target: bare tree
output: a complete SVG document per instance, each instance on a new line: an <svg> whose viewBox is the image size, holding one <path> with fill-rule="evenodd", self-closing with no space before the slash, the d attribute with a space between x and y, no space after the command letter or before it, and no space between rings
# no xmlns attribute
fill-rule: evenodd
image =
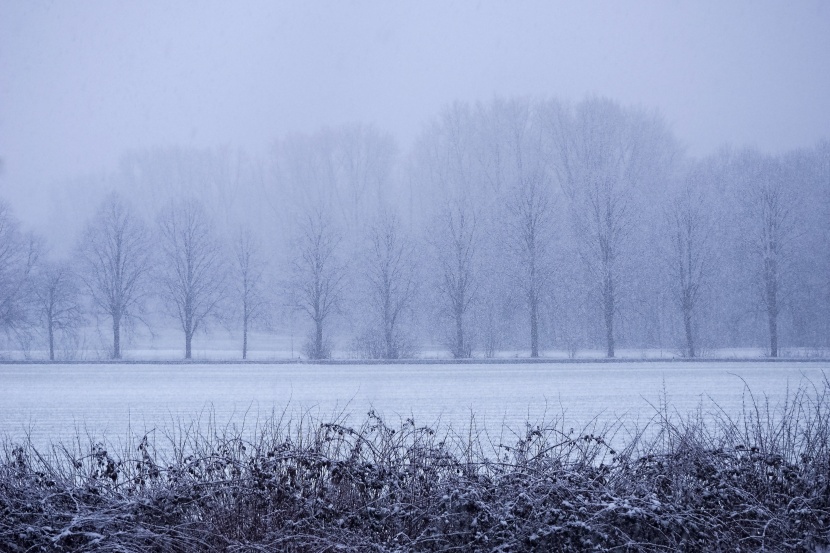
<svg viewBox="0 0 830 553"><path fill-rule="evenodd" d="M42 267L34 292L41 319L45 327L48 343L50 361L55 361L55 343L59 334L72 337L84 323L84 319L80 299L80 287L76 276L68 263L50 263Z"/></svg>
<svg viewBox="0 0 830 553"><path fill-rule="evenodd" d="M579 179L568 178L569 190L579 211L575 220L580 229L579 233L586 245L586 260L599 281L603 313L606 331L607 357L615 357L614 319L617 308L618 270L619 258L630 235L634 211L631 207L631 196L621 178L624 174L624 168L618 165L625 159L625 144L609 143L615 137L611 132L605 140L596 136L593 121L589 128L590 136L581 142L579 153L584 171ZM588 117L600 117L592 114Z"/></svg>
<svg viewBox="0 0 830 553"><path fill-rule="evenodd" d="M539 356L539 314L544 288L549 280L550 267L549 263L550 231L552 212L547 192L535 177L531 176L517 190L515 195L507 205L511 216L509 223L513 249L517 254L520 273L520 285L525 296L529 312L531 351L531 357L535 358Z"/></svg>
<svg viewBox="0 0 830 553"><path fill-rule="evenodd" d="M324 326L328 318L337 308L343 294L345 268L340 262L337 254L340 238L322 207L307 211L299 226L296 257L293 264L294 272L293 284L295 296L298 301L298 307L307 313L314 323L314 333L308 345L307 353L311 359L324 359L330 357L330 349L324 337Z"/></svg>
<svg viewBox="0 0 830 553"><path fill-rule="evenodd" d="M293 134L278 142L273 151L272 166L274 181L266 194L266 199L277 216L285 212L286 203L293 204L308 212L321 205L326 206L327 217L336 222L345 239L351 234L365 231L364 214L376 212L387 200L397 200L399 195L395 188L396 180L392 178L397 147L392 136L371 126L357 125L345 125L323 129L311 135Z"/></svg>
<svg viewBox="0 0 830 553"><path fill-rule="evenodd" d="M39 257L39 241L32 235L27 235L21 232L18 221L14 217L10 209L4 202L0 202L0 327L7 331L19 332L28 323L27 302L27 293L30 277Z"/></svg>
<svg viewBox="0 0 830 553"><path fill-rule="evenodd" d="M818 186L824 190L823 198L820 197L822 217L826 224L830 219L830 139L825 139L819 143L816 149L816 154L818 169L818 175L817 182L822 183ZM822 240L823 259L825 268L824 283L825 308L823 317L824 321L823 330L826 345L830 346L830 224L823 225Z"/></svg>
<svg viewBox="0 0 830 553"><path fill-rule="evenodd" d="M259 242L249 229L242 229L234 244L235 262L235 273L234 277L237 290L237 296L240 302L240 313L243 333L242 358L247 360L248 346L248 336L251 325L267 317L269 305L263 289L266 264L262 256Z"/></svg>
<svg viewBox="0 0 830 553"><path fill-rule="evenodd" d="M479 290L476 272L482 264L484 229L488 226L482 222L493 193L482 170L482 159L487 157L482 148L482 122L468 104L458 102L446 107L432 123L425 128L414 148L411 180L412 190L410 213L427 231L426 241L434 255L434 264L438 272L435 284L438 294L437 313L451 323L446 338L452 355L457 358L469 357L472 352L472 334L475 320L473 309Z"/></svg>
<svg viewBox="0 0 830 553"><path fill-rule="evenodd" d="M102 203L93 219L87 226L80 245L80 255L82 266L81 276L95 306L111 319L113 338L112 359L121 359L121 341L122 327L133 319L140 316L147 293L147 277L150 269L149 234L144 224L129 205L113 192Z"/></svg>
<svg viewBox="0 0 830 553"><path fill-rule="evenodd" d="M615 355L615 321L620 303L619 293L632 279L634 268L627 270L637 229L645 207L644 201L655 183L664 181L676 158L678 149L670 132L658 116L635 110L625 110L612 101L601 99L590 99L579 104L571 115L557 105L549 116L549 126L552 143L559 156L554 164L555 170L570 201L575 230L581 245L581 255L598 283L605 329L608 358Z"/></svg>
<svg viewBox="0 0 830 553"><path fill-rule="evenodd" d="M476 223L476 216L466 203L460 200L450 202L439 214L431 241L436 250L440 270L438 289L443 299L448 305L454 328L454 333L451 345L452 353L455 358L463 358L470 357L472 349L467 334L467 316L475 298L477 289L476 272L477 252L480 236Z"/></svg>
<svg viewBox="0 0 830 553"><path fill-rule="evenodd" d="M489 130L489 145L482 160L483 170L492 189L499 192L506 210L507 241L504 245L515 261L512 272L527 305L529 320L531 357L539 357L539 322L542 297L547 286L551 267L550 252L552 241L552 224L553 216L550 179L545 164L542 135L537 110L530 101L514 100L495 100L489 110L479 109L487 123L483 126Z"/></svg>
<svg viewBox="0 0 830 553"><path fill-rule="evenodd" d="M369 249L366 262L366 278L368 283L369 301L372 306L381 330L383 350L379 355L387 359L396 359L402 356L402 339L399 331L402 315L411 307L416 289L416 274L415 249L409 240L403 235L400 222L394 214L384 214L369 230Z"/></svg>
<svg viewBox="0 0 830 553"><path fill-rule="evenodd" d="M396 199L397 192L394 188L395 180L390 178L397 153L397 146L392 135L370 126L352 124L329 130L323 133L334 144L333 159L334 178L328 183L333 194L334 204L341 210L340 219L345 222L347 228L354 230L361 228L365 213L376 210L388 201Z"/></svg>
<svg viewBox="0 0 830 553"><path fill-rule="evenodd" d="M783 170L779 160L770 158L749 159L751 176L748 194L751 222L753 229L749 237L749 245L758 262L760 299L766 315L769 335L770 357L777 357L779 353L779 328L778 323L782 305L783 279L789 260L789 248L796 234L792 214L794 202L791 191L787 189L783 179Z"/></svg>
<svg viewBox="0 0 830 553"><path fill-rule="evenodd" d="M202 204L194 200L172 202L159 216L159 225L161 233L161 248L163 256L160 277L163 293L180 324L185 336L185 359L192 359L192 340L195 333L207 323L210 316L218 315L219 304L223 299L227 279L225 262L221 245L214 235L212 223Z"/></svg>
<svg viewBox="0 0 830 553"><path fill-rule="evenodd" d="M685 354L691 358L697 356L695 322L696 310L705 282L708 277L712 254L710 239L711 221L710 212L701 189L704 185L697 177L697 173L690 171L684 184L669 205L666 214L667 223L670 236L670 270L672 275L674 295L682 316L686 347Z"/></svg>

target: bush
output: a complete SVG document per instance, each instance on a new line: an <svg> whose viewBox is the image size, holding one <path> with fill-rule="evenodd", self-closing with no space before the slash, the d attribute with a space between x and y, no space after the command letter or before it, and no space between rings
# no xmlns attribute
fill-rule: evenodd
<svg viewBox="0 0 830 553"><path fill-rule="evenodd" d="M741 417L733 418L723 411L677 418L664 405L647 428L631 433L622 447L614 447L624 426L575 432L558 423L528 426L505 444L470 426L465 435L416 425L410 418L392 426L372 411L361 425L273 418L248 440L242 433L214 427L180 426L167 434L135 437L117 456L106 443L93 442L85 448L53 446L47 456L30 444L5 445L0 463L0 542L7 551L498 551L734 551L775 550L816 551L830 544L830 414L826 380L820 388L807 383L777 409L751 397Z"/></svg>
<svg viewBox="0 0 830 553"><path fill-rule="evenodd" d="M417 351L411 339L404 332L396 332L393 341L391 351L388 346L382 332L376 329L370 328L361 332L352 342L351 349L355 359L384 360L412 359L416 357Z"/></svg>

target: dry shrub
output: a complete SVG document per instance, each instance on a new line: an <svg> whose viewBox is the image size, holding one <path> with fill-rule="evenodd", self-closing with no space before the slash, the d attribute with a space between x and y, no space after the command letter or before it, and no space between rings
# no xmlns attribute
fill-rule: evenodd
<svg viewBox="0 0 830 553"><path fill-rule="evenodd" d="M557 551L690 551L819 550L830 544L830 406L826 379L819 387L807 381L776 408L749 395L742 415L734 418L722 410L679 417L663 405L648 427L630 433L623 447L614 449L623 425L575 432L558 423L529 425L521 432L497 439L471 424L464 434L418 426L411 418L391 425L372 411L359 426L350 426L344 417L322 423L307 415L295 421L277 415L250 433L214 424L179 424L167 433L132 437L119 452L102 442L53 447L44 455L30 443L5 445L0 466L0 543L5 551Z"/></svg>

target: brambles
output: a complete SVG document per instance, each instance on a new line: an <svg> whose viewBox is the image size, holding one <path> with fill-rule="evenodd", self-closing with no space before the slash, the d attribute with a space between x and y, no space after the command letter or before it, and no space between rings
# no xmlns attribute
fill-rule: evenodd
<svg viewBox="0 0 830 553"><path fill-rule="evenodd" d="M118 455L110 445L93 441L86 452L55 447L47 456L30 444L5 446L0 464L0 542L11 551L212 551L216 550L355 551L550 551L627 550L631 551L776 550L814 551L830 544L830 405L827 398L830 385L801 388L776 410L754 401L738 420L719 412L710 417L670 418L668 407L658 411L651 425L620 445L621 427L567 431L562 424L530 425L501 444L472 427L465 436L418 425L410 418L392 426L372 410L360 427L341 419L320 424L307 417L295 421L271 420L252 437L211 426L198 431L182 426L159 445L155 433L136 438Z"/></svg>

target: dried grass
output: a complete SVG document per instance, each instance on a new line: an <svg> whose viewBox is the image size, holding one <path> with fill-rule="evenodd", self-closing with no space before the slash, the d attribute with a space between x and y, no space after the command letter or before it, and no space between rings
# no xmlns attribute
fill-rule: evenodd
<svg viewBox="0 0 830 553"><path fill-rule="evenodd" d="M556 421L493 437L476 427L474 419L463 433L418 426L411 418L391 425L372 411L359 426L350 426L344 416L325 423L306 416L294 421L279 413L254 429L222 428L213 421L176 425L167 432L132 437L120 447L79 438L71 447L58 445L43 454L31 442L3 445L0 465L0 551L20 551L250 551L642 551L817 551L830 545L830 382L804 382L783 405L773 406L747 392L747 404L739 417L718 409L681 417L662 404L647 427L630 431L622 425L574 432ZM624 429L628 431L624 448L613 449Z"/></svg>

